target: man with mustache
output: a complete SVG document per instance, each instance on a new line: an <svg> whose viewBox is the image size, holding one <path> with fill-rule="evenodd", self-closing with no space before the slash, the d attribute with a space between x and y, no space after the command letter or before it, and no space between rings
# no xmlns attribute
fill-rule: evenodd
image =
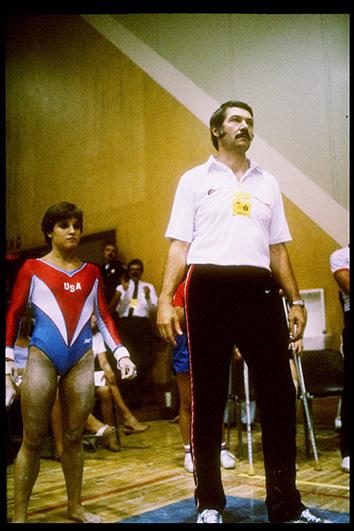
<svg viewBox="0 0 354 531"><path fill-rule="evenodd" d="M252 374L260 416L267 492L266 500L269 522L323 523L323 519L316 516L303 505L296 485L295 390L289 366L289 344L303 337L306 315L285 243L291 240L278 183L274 177L246 155L254 136L253 110L246 102L228 101L213 113L210 120L211 141L218 152L205 163L186 172L179 181L166 234L170 241L158 309L157 322L161 337L175 345L175 336L183 333L171 300L187 264L189 268L185 284L185 309L190 362L192 401L191 446L194 465L195 497L199 523L221 523L226 501L221 479L220 464L221 425L227 397L229 366L234 344L238 346ZM278 288L283 290L290 306L287 324Z"/></svg>
<svg viewBox="0 0 354 531"><path fill-rule="evenodd" d="M108 305L110 303L115 293L116 288L121 282L121 278L124 273L126 273L126 267L121 261L117 260L117 249L115 245L111 243L107 243L103 250L103 262L100 266L100 269L104 285L104 290L107 303Z"/></svg>

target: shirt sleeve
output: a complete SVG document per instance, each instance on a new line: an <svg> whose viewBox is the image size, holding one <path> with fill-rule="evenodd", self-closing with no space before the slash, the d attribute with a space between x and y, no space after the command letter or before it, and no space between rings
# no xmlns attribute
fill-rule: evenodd
<svg viewBox="0 0 354 531"><path fill-rule="evenodd" d="M32 272L30 262L28 259L20 269L15 280L6 317L6 347L13 347L16 341L20 326L22 317L29 300L32 280Z"/></svg>
<svg viewBox="0 0 354 531"><path fill-rule="evenodd" d="M118 285L116 289L116 291L120 292L121 293L121 297L118 304L116 308L116 310L120 316L123 316L127 312L130 305L130 303L131 297L129 296L130 286L130 284L128 290L124 290L122 285Z"/></svg>
<svg viewBox="0 0 354 531"><path fill-rule="evenodd" d="M167 238L181 240L189 243L193 240L195 211L195 200L191 180L191 176L187 173L182 176L178 184L175 195L169 222L165 235Z"/></svg>
<svg viewBox="0 0 354 531"><path fill-rule="evenodd" d="M330 266L332 274L340 270L348 270L350 269L349 264L349 248L347 247L335 251L331 254L330 259Z"/></svg>
<svg viewBox="0 0 354 531"><path fill-rule="evenodd" d="M289 229L284 210L283 199L278 185L276 188L274 201L273 206L272 218L269 229L269 245L274 244L286 242L291 241L292 239Z"/></svg>

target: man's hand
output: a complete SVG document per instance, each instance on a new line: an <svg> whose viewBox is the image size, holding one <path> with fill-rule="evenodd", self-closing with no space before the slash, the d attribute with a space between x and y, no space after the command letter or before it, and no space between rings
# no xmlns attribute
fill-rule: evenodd
<svg viewBox="0 0 354 531"><path fill-rule="evenodd" d="M177 313L173 305L169 302L162 301L160 300L157 313L157 325L160 336L166 341L172 343L173 346L176 346L175 334L182 335L183 332L178 318Z"/></svg>
<svg viewBox="0 0 354 531"><path fill-rule="evenodd" d="M126 347L122 345L114 351L114 356L117 361L117 368L120 370L122 379L131 379L137 376L137 372L136 367L130 358L129 352Z"/></svg>
<svg viewBox="0 0 354 531"><path fill-rule="evenodd" d="M150 299L150 288L148 286L144 286L143 290L144 289L145 298L148 299L146 300Z"/></svg>
<svg viewBox="0 0 354 531"><path fill-rule="evenodd" d="M307 311L305 307L295 305L290 307L288 314L289 332L290 338L289 342L294 343L301 339L302 339L304 332L306 324L307 318Z"/></svg>
<svg viewBox="0 0 354 531"><path fill-rule="evenodd" d="M122 277L121 282L121 284L124 290L127 291L129 287L129 279L125 278L127 277Z"/></svg>
<svg viewBox="0 0 354 531"><path fill-rule="evenodd" d="M289 350L291 349L293 354L301 354L301 353L303 350L303 343L302 339L300 339L295 342L291 342L289 345Z"/></svg>

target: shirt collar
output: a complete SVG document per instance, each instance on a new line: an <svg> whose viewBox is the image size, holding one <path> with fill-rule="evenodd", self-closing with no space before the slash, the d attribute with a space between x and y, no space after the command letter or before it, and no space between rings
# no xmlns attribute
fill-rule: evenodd
<svg viewBox="0 0 354 531"><path fill-rule="evenodd" d="M214 155L211 155L207 161L206 164L207 171L210 171L215 168L221 169L223 171L231 169L228 166L221 162L216 159ZM248 171L250 171L250 173L256 172L260 174L263 174L263 170L261 166L254 161L253 159L249 158L248 157L249 164L250 162L250 167Z"/></svg>

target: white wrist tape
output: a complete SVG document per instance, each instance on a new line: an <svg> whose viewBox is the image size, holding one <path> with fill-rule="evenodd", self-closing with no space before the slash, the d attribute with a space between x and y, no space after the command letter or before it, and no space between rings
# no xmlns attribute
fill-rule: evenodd
<svg viewBox="0 0 354 531"><path fill-rule="evenodd" d="M14 362L14 351L13 347L7 347L9 346L5 347L5 357L10 360L13 360Z"/></svg>
<svg viewBox="0 0 354 531"><path fill-rule="evenodd" d="M130 355L126 347L122 346L120 347L118 347L114 352L114 356L117 361L118 365L119 365L120 360L125 357L131 358L130 357Z"/></svg>

